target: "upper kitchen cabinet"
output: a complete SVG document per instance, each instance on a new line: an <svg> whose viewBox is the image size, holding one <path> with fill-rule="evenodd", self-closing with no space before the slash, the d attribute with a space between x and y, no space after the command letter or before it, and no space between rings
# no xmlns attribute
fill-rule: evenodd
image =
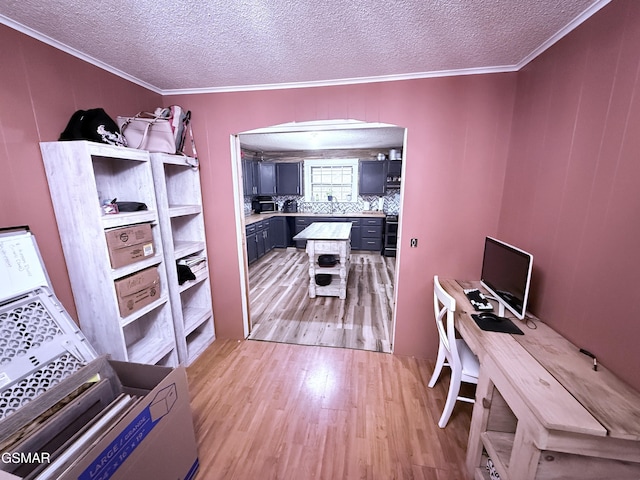
<svg viewBox="0 0 640 480"><path fill-rule="evenodd" d="M261 195L272 195L276 194L276 164L268 162L258 162L258 193Z"/></svg>
<svg viewBox="0 0 640 480"><path fill-rule="evenodd" d="M258 194L258 162L253 158L247 157L242 159L243 187L243 194L246 196L254 195Z"/></svg>
<svg viewBox="0 0 640 480"><path fill-rule="evenodd" d="M298 162L293 162L291 163L276 163L276 191L278 195L303 195L302 180L302 163Z"/></svg>
<svg viewBox="0 0 640 480"><path fill-rule="evenodd" d="M386 182L386 189L399 189L401 185L401 180L402 160L388 160L388 168Z"/></svg>
<svg viewBox="0 0 640 480"><path fill-rule="evenodd" d="M386 192L386 186L388 162L384 161L361 161L359 171L359 195L384 195Z"/></svg>

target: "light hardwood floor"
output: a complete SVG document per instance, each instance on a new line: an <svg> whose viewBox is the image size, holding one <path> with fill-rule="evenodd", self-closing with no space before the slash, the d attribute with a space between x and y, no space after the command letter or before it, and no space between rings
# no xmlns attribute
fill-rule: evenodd
<svg viewBox="0 0 640 480"><path fill-rule="evenodd" d="M351 349L339 349L266 342L217 340L187 369L201 467L196 479L207 480L329 479L334 480L366 479L371 480L453 480L464 479L464 460L472 406L458 401L447 428L441 429L436 425L445 401L448 376L444 375L433 390L427 387L434 362L412 358Z"/></svg>
<svg viewBox="0 0 640 480"><path fill-rule="evenodd" d="M309 280L307 255L303 250L289 249L276 249L249 267L249 292L252 327L249 339L299 344L361 349L390 353L393 307L395 258L385 257L375 253L352 253L347 288L347 297L344 301L336 297L323 297L309 298L308 291Z"/></svg>

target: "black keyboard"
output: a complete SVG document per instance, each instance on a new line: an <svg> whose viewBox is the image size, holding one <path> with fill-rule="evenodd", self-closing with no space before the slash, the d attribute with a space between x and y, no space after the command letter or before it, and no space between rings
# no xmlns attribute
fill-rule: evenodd
<svg viewBox="0 0 640 480"><path fill-rule="evenodd" d="M485 296L479 289L464 289L463 291L476 311L489 311L493 310L493 306Z"/></svg>

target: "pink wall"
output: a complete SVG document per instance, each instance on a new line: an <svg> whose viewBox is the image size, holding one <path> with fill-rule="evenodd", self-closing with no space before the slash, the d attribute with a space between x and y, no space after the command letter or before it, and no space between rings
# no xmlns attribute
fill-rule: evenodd
<svg viewBox="0 0 640 480"><path fill-rule="evenodd" d="M500 236L530 250L534 255L533 311L576 344L593 352L600 361L634 386L640 389L640 352L640 300L638 274L640 251L638 246L640 201L638 186L640 179L640 1L618 1L611 4L519 73L513 132L499 230Z"/></svg>
<svg viewBox="0 0 640 480"><path fill-rule="evenodd" d="M0 24L0 65L2 69L0 81L0 227L29 224L35 235L56 293L75 319L75 308L50 199L38 142L57 140L73 112L79 109L102 107L114 118L120 114L132 114L160 103L161 96L131 83Z"/></svg>
<svg viewBox="0 0 640 480"><path fill-rule="evenodd" d="M404 180L405 195L402 216L403 247L399 267L396 341L395 353L434 358L437 345L432 303L432 278L435 272L445 277L478 278L483 237L497 230L515 89L515 74L506 74L409 81L352 86L167 97L164 103L179 103L193 111L194 128L199 151L202 155L202 175L213 282L213 297L218 337L242 338L241 303L234 223L229 135L255 128L294 121L353 118L366 121L391 123L408 128L407 162ZM411 237L419 238L418 248L407 248Z"/></svg>
<svg viewBox="0 0 640 480"><path fill-rule="evenodd" d="M234 226L229 134L290 121L349 118L397 124L408 129L408 138L399 287L396 353L433 358L437 344L431 309L431 278L435 273L446 277L475 278L479 273L483 236L492 233L533 251L536 265L532 308L555 328L598 355L602 362L640 389L635 348L640 328L635 320L639 310L632 270L640 255L635 247L638 167L640 112L639 88L640 2L615 1L517 74L499 74L322 88L168 97L161 97L0 25L0 63L4 69L0 79L0 225L30 224L36 234L55 288L68 310L75 312L37 142L55 140L75 109L103 106L113 117L175 102L193 110L195 132L201 159L217 333L220 338L242 338L241 305ZM419 248L407 248L411 237L419 238Z"/></svg>

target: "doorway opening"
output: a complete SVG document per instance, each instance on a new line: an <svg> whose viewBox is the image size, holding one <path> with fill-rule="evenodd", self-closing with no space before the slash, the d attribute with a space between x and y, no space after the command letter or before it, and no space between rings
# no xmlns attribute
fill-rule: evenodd
<svg viewBox="0 0 640 480"><path fill-rule="evenodd" d="M345 120L293 123L239 133L232 138L236 195L236 211L239 234L240 269L243 286L245 335L248 339L369 350L392 353L395 328L396 283L401 212L406 129L394 125ZM295 240L295 236L311 224L319 222L351 223L350 251L345 298L328 294L310 295L310 260L303 241Z"/></svg>

